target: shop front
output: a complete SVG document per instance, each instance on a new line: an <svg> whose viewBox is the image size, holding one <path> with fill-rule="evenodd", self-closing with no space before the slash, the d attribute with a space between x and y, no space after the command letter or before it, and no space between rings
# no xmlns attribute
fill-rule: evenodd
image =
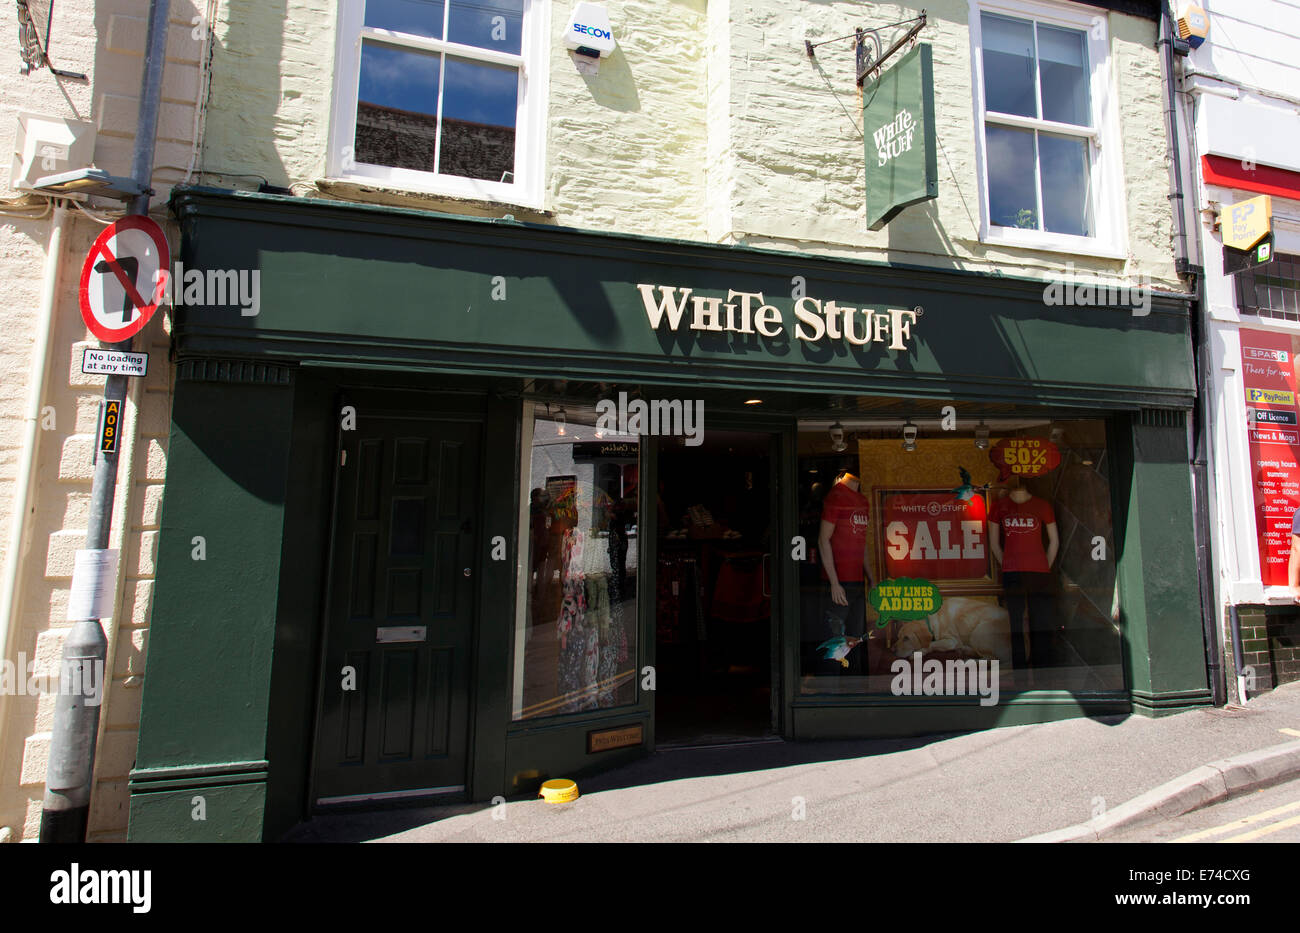
<svg viewBox="0 0 1300 933"><path fill-rule="evenodd" d="M259 271L260 314L209 306L177 309L173 330L177 377L140 739L131 785L131 839L274 839L303 817L328 810L533 793L541 780L604 769L665 746L950 732L1100 713L1159 715L1209 703L1192 531L1185 417L1194 397L1187 305L1156 295L1149 312L1047 305L1042 282L190 188L174 196L186 269Z"/></svg>

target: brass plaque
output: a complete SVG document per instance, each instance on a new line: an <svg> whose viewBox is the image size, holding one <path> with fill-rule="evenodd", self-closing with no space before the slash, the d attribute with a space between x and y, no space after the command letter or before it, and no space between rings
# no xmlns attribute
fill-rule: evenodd
<svg viewBox="0 0 1300 933"><path fill-rule="evenodd" d="M637 746L643 744L643 728L642 724L637 724L592 732L588 733L588 753L593 753L627 747Z"/></svg>

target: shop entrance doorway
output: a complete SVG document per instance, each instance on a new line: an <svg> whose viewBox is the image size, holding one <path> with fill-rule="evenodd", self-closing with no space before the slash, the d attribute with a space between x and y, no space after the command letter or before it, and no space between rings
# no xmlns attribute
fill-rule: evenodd
<svg viewBox="0 0 1300 933"><path fill-rule="evenodd" d="M709 430L699 446L686 446L677 439L666 439L659 448L657 467L656 656L655 728L657 745L694 745L749 741L776 733L775 621L778 602L773 562L778 516L776 493L777 435L772 433Z"/></svg>

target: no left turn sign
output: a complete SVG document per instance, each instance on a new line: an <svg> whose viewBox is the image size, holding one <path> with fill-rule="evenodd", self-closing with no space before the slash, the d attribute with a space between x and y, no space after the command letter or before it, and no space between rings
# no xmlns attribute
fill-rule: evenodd
<svg viewBox="0 0 1300 933"><path fill-rule="evenodd" d="M157 223L145 216L127 216L105 228L94 243L83 266L80 282L80 307L83 320L92 333L103 342L116 343L130 339L148 323L165 295L170 261L168 246L163 232Z"/></svg>

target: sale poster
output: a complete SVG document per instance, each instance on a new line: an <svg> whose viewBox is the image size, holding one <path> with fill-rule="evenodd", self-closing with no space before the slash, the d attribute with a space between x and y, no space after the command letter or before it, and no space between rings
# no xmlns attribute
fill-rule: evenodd
<svg viewBox="0 0 1300 933"><path fill-rule="evenodd" d="M984 496L972 490L965 499L950 490L938 491L883 491L882 496L882 520L885 576L924 578L930 580L968 580L984 578L990 574L987 546L987 511Z"/></svg>
<svg viewBox="0 0 1300 933"><path fill-rule="evenodd" d="M1290 335L1242 329L1240 333L1249 451L1262 580L1265 586L1287 584L1292 517L1300 502L1300 428L1297 416L1295 364L1295 343Z"/></svg>

